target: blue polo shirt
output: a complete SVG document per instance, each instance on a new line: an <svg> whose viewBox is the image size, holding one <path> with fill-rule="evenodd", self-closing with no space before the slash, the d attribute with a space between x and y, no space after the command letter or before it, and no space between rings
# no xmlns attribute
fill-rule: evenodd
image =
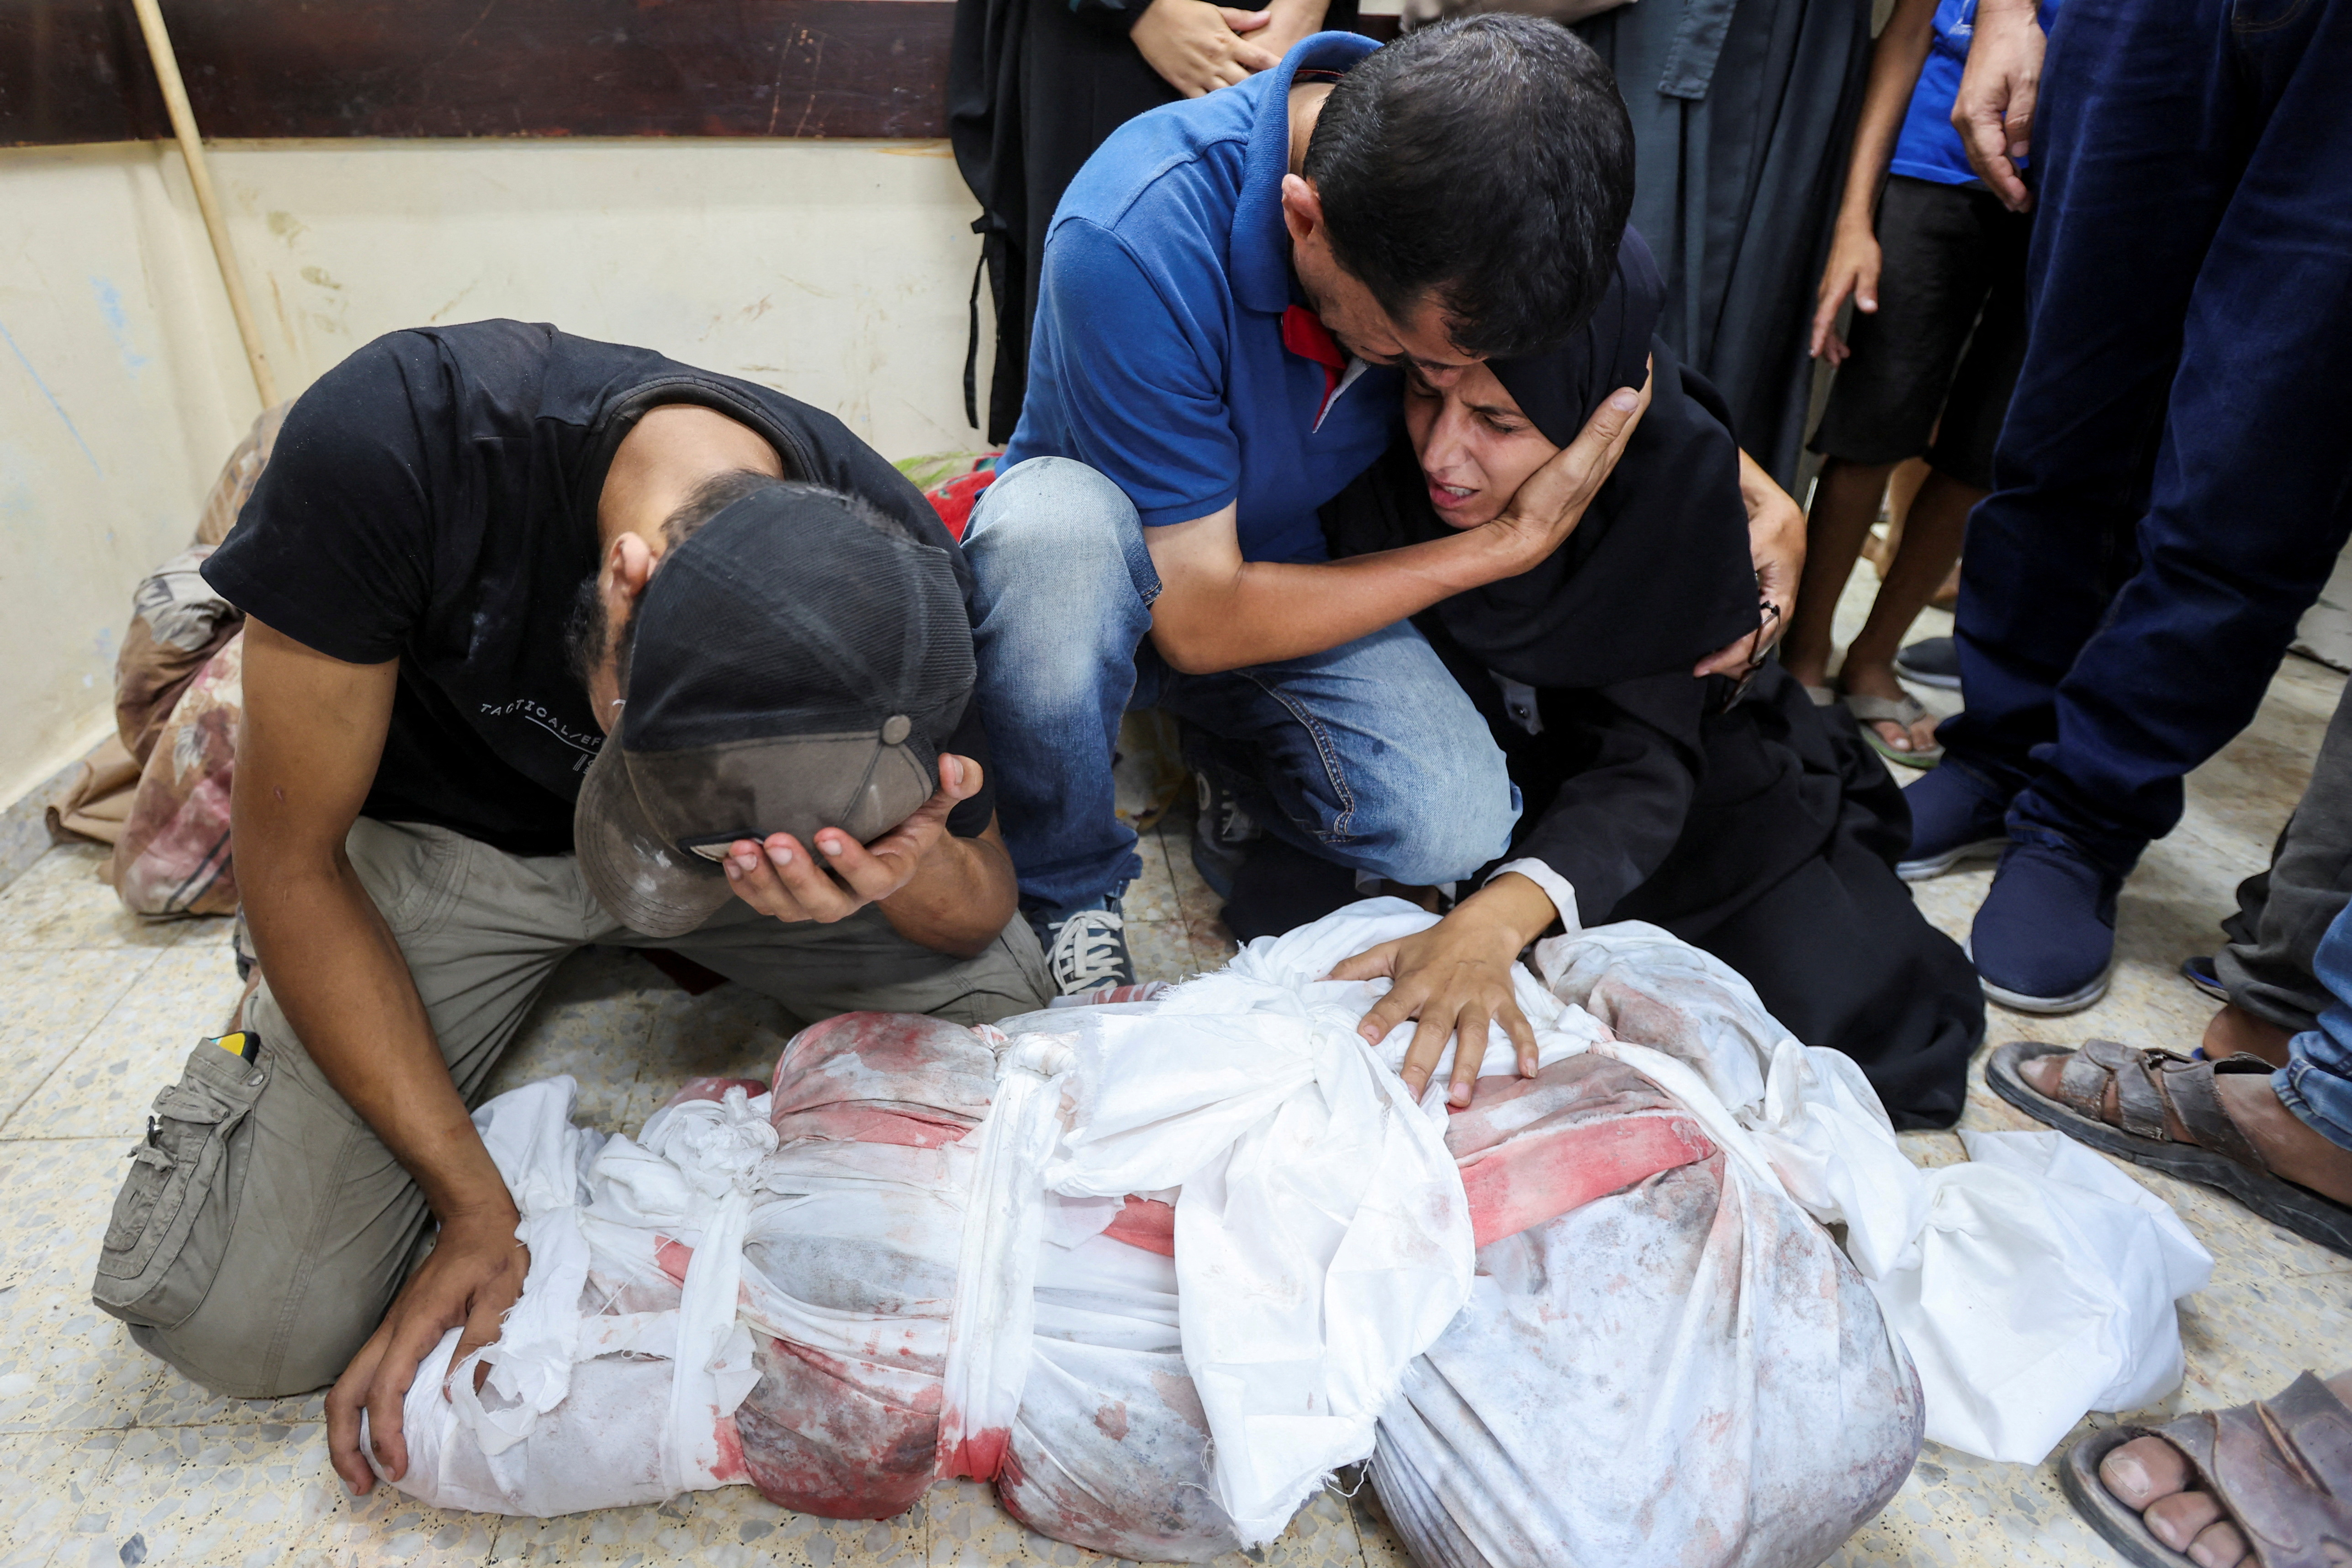
<svg viewBox="0 0 2352 1568"><path fill-rule="evenodd" d="M1940 0L1931 24L1930 46L1906 110L1890 162L1890 172L1940 183L1983 186L1968 160L1962 139L1949 120L1972 40L1978 0ZM2053 24L2059 0L2038 0L2038 19L2045 33Z"/></svg>
<svg viewBox="0 0 2352 1568"><path fill-rule="evenodd" d="M1077 459L1112 479L1134 502L1147 528L1190 521L1235 503L1242 556L1260 561L1318 561L1327 554L1316 511L1381 454L1401 415L1400 371L1356 363L1341 371L1285 344L1284 312L1301 299L1291 272L1279 189L1288 168L1288 89L1300 68L1343 72L1377 46L1360 34L1321 33L1300 42L1276 68L1202 97L1160 107L1122 125L1090 158L1063 196L1045 241L1024 411L1000 466L1046 455Z"/></svg>

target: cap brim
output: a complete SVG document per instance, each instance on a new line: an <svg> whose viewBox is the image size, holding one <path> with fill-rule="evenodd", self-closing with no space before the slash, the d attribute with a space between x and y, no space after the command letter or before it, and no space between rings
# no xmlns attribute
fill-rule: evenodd
<svg viewBox="0 0 2352 1568"><path fill-rule="evenodd" d="M633 931L664 939L687 934L711 919L733 894L719 865L686 852L660 837L637 798L617 736L609 737L586 773L575 809L575 847L589 889L606 912Z"/></svg>

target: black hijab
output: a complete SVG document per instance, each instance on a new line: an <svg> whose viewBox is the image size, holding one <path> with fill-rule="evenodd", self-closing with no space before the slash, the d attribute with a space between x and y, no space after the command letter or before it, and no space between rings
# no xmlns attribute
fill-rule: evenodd
<svg viewBox="0 0 2352 1568"><path fill-rule="evenodd" d="M1430 613L1463 649L1495 673L1538 688L1590 688L1690 667L1758 625L1759 598L1750 560L1735 445L1715 390L1682 367L1654 330L1664 306L1664 287L1645 242L1629 226L1620 247L1616 277L1590 321L1556 351L1492 365L1524 413L1555 445L1569 445L1611 392L1643 382L1646 360L1655 378L1652 402L1614 471L1563 547L1528 572L1440 601ZM1409 440L1401 437L1383 460L1322 510L1327 534L1335 555L1360 554L1450 536L1455 532L1434 515Z"/></svg>

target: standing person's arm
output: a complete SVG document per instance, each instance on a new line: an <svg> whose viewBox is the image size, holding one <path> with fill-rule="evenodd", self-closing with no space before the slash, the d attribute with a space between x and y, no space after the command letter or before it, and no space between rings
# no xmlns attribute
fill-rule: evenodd
<svg viewBox="0 0 2352 1568"><path fill-rule="evenodd" d="M2019 172L2019 162L2027 158L2046 42L2034 0L1980 0L1963 78L1950 115L1972 167L2008 207L2020 213L2030 209L2032 201Z"/></svg>
<svg viewBox="0 0 2352 1568"><path fill-rule="evenodd" d="M346 856L344 841L373 779L394 704L397 664L355 664L328 657L249 617L245 633L244 715L232 790L232 820L245 911L262 972L300 1043L331 1085L417 1182L441 1228L436 1245L331 1392L326 1406L331 1462L355 1494L370 1491L375 1479L359 1448L360 1413L366 1411L374 1457L393 1477L406 1470L403 1405L418 1364L450 1326L464 1325L458 1358L498 1337L502 1314L520 1296L529 1260L515 1235L520 1215L459 1095L397 942Z"/></svg>
<svg viewBox="0 0 2352 1568"><path fill-rule="evenodd" d="M1213 4L1209 0L1150 0L1131 23L1129 37L1148 65L1173 88L1187 97L1200 97L1221 87L1233 85L1279 62L1282 49L1264 47L1261 37L1275 18L1272 8L1255 11ZM1315 0L1319 16L1322 0Z"/></svg>
<svg viewBox="0 0 2352 1568"><path fill-rule="evenodd" d="M1832 251L1819 286L1810 352L1837 366L1849 351L1835 325L1839 310L1850 295L1857 310L1874 314L1882 255L1874 233L1874 208L1905 116L1930 46L1936 0L1899 0L1874 47L1870 75L1836 220Z"/></svg>

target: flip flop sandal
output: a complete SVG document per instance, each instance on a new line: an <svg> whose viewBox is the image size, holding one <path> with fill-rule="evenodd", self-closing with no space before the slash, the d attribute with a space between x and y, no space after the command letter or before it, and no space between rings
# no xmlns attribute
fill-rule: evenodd
<svg viewBox="0 0 2352 1568"><path fill-rule="evenodd" d="M2016 1041L1997 1049L1987 1067L1988 1084L2006 1102L2078 1141L2136 1164L2218 1188L2271 1222L2339 1253L2352 1257L2352 1208L2274 1176L2260 1153L2227 1113L2212 1081L2216 1073L2273 1072L2273 1066L2249 1053L2237 1053L2221 1061L2197 1061L2170 1051L2134 1048L2094 1039L2078 1051L2032 1041ZM2057 1099L2043 1095L2022 1078L2023 1064L2050 1055L2067 1055ZM2102 1119L2104 1097L2110 1078L2116 1087L2118 1124ZM2168 1107L2196 1142L2175 1142L2166 1134Z"/></svg>
<svg viewBox="0 0 2352 1568"><path fill-rule="evenodd" d="M2098 1467L2114 1449L2142 1436L2160 1436L2179 1448L2248 1542L2252 1561L2263 1568L2332 1568L2352 1544L2352 1409L2308 1370L2273 1399L2222 1410L2195 1412L2156 1428L2125 1424L2090 1433L2074 1444L2060 1465L2061 1486L2080 1514L2124 1559L2140 1568L2194 1568L2191 1559L2158 1541L2138 1512L2112 1496L2098 1473Z"/></svg>
<svg viewBox="0 0 2352 1568"><path fill-rule="evenodd" d="M1944 749L1939 743L1922 750L1903 750L1889 745L1874 727L1879 722L1890 722L1907 729L1931 716L1920 703L1906 695L1897 700L1846 692L1839 699L1854 716L1865 741L1884 758L1898 765L1923 769L1934 768L1943 759Z"/></svg>

